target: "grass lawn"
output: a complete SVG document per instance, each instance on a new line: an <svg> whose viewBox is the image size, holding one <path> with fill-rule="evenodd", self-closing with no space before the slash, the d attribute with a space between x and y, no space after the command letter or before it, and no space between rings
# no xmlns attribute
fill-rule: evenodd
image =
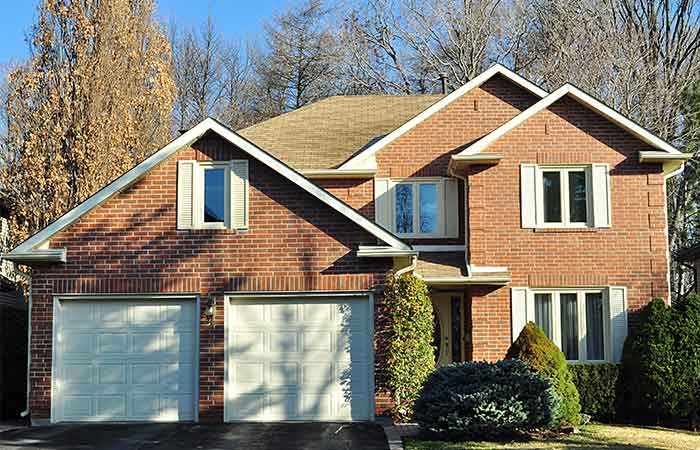
<svg viewBox="0 0 700 450"><path fill-rule="evenodd" d="M546 450L685 450L700 449L700 433L659 428L648 428L591 424L582 428L580 433L552 440L504 443L480 442L471 442L453 443L434 441L425 441L417 439L406 439L405 446L407 450Z"/></svg>

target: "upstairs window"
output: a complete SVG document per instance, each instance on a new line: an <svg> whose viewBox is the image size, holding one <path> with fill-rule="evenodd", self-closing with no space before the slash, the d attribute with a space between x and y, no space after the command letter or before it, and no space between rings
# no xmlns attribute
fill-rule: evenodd
<svg viewBox="0 0 700 450"><path fill-rule="evenodd" d="M395 232L400 235L437 235L440 228L441 217L439 213L445 208L440 194L441 183L433 182L414 182L410 183L402 182L395 185Z"/></svg>
<svg viewBox="0 0 700 450"><path fill-rule="evenodd" d="M375 179L375 211L377 224L378 223L401 237L414 238L436 238L457 237L459 233L459 216L458 183L456 179L442 178L411 178L407 179Z"/></svg>
<svg viewBox="0 0 700 450"><path fill-rule="evenodd" d="M177 220L179 229L246 229L248 225L248 160L234 160L232 161L178 161Z"/></svg>
<svg viewBox="0 0 700 450"><path fill-rule="evenodd" d="M228 164L214 164L203 167L203 182L202 223L206 225L215 224L225 227L228 220L227 209L228 211L227 200L229 197L229 189Z"/></svg>
<svg viewBox="0 0 700 450"><path fill-rule="evenodd" d="M548 168L539 170L539 178L538 182L541 188L542 219L540 223L567 226L587 226L589 222L589 213L588 208L590 192L587 171L583 168L550 169Z"/></svg>
<svg viewBox="0 0 700 450"><path fill-rule="evenodd" d="M608 166L604 164L597 164L573 166L541 166L524 163L521 167L521 220L523 228L558 228L611 227L610 201L610 184Z"/></svg>

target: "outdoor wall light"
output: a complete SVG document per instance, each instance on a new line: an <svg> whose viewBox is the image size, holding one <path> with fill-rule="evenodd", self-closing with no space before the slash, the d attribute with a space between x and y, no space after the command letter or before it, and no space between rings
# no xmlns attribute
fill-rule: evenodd
<svg viewBox="0 0 700 450"><path fill-rule="evenodd" d="M216 312L216 297L212 295L208 297L207 303L205 311L205 316L207 319L209 326L213 325Z"/></svg>

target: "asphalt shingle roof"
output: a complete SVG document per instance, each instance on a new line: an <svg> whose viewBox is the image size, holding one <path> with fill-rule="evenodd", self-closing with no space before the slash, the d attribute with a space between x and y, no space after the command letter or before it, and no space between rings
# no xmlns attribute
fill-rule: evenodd
<svg viewBox="0 0 700 450"><path fill-rule="evenodd" d="M374 95L372 96L333 96L238 131L243 136L298 170L321 169L335 168L353 155L402 125L440 99L442 95L421 95L399 96Z"/></svg>

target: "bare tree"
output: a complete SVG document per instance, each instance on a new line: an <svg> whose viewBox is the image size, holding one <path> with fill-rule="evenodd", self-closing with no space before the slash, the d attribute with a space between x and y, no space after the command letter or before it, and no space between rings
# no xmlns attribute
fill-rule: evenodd
<svg viewBox="0 0 700 450"><path fill-rule="evenodd" d="M298 7L290 9L278 14L264 25L265 35L268 51L256 51L254 64L261 102L258 106L262 114L270 116L281 112L298 108L308 103L335 93L338 73L338 64L337 41L332 30L329 11L321 0L307 0Z"/></svg>
<svg viewBox="0 0 700 450"><path fill-rule="evenodd" d="M213 20L210 16L201 29L191 29L179 32L176 25L171 25L171 36L173 51L174 77L178 90L174 111L175 126L179 129L188 128L209 116L215 117L235 128L248 124L252 115L243 111L253 109L250 103L250 65L248 55L243 52L240 44L228 41L215 30Z"/></svg>

